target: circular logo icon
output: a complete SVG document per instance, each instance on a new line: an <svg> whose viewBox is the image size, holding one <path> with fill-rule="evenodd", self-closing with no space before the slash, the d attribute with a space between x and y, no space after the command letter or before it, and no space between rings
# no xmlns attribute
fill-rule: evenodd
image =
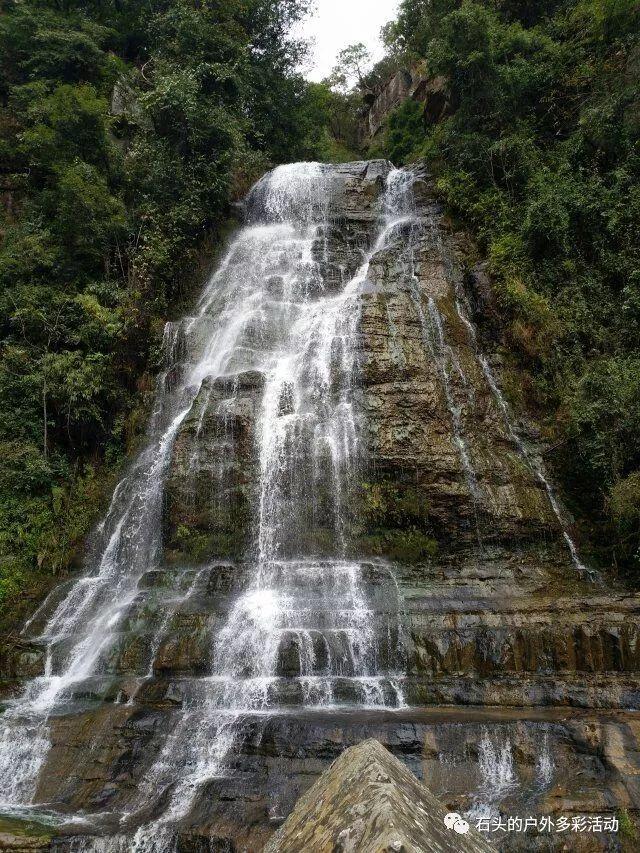
<svg viewBox="0 0 640 853"><path fill-rule="evenodd" d="M452 829L459 834L466 834L469 830L469 823L462 818L460 814L453 812L445 814L444 823L447 829Z"/></svg>
<svg viewBox="0 0 640 853"><path fill-rule="evenodd" d="M447 829L452 829L454 824L457 820L461 820L461 816L457 813L452 812L446 814L444 818L444 823Z"/></svg>

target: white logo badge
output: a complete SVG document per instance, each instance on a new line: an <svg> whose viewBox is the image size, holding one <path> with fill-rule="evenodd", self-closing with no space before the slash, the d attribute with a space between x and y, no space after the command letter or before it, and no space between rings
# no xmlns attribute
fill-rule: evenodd
<svg viewBox="0 0 640 853"><path fill-rule="evenodd" d="M460 814L453 812L445 814L444 823L447 829L452 829L459 834L466 834L469 830L469 823L462 818Z"/></svg>

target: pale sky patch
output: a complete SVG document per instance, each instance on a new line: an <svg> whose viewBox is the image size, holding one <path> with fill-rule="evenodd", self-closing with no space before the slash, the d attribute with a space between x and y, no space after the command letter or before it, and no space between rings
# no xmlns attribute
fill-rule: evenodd
<svg viewBox="0 0 640 853"><path fill-rule="evenodd" d="M312 41L309 59L302 70L307 79L318 81L329 75L336 62L337 55L345 46L362 41L371 52L374 62L383 57L383 47L379 37L381 27L389 21L395 18L399 0L316 0L315 4L316 8L301 25L299 29L303 37Z"/></svg>

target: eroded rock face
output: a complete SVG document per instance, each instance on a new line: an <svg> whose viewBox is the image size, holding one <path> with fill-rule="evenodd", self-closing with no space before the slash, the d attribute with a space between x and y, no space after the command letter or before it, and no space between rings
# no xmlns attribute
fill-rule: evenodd
<svg viewBox="0 0 640 853"><path fill-rule="evenodd" d="M377 481L390 483L401 492L409 487L428 512L435 538L450 546L496 540L512 542L539 536L557 536L558 526L545 489L508 434L503 412L481 367L474 330L465 323L461 305L465 273L448 234L440 209L428 197L418 204L419 219L411 219L399 229L396 241L375 256L369 271L370 288L362 297L362 403L368 452Z"/></svg>
<svg viewBox="0 0 640 853"><path fill-rule="evenodd" d="M610 815L623 808L633 815L640 806L638 783L640 735L634 713L543 708L447 708L411 709L384 714L362 711L320 715L309 711L250 720L228 776L211 781L201 792L189 821L180 831L179 850L201 850L212 844L241 853L260 852L300 799L343 751L374 737L428 787L446 809L463 813L479 805L510 815ZM106 713L92 710L54 724L54 774L43 791L55 802L56 795L79 802L93 811L126 808L145 773L155 744L171 726L169 704L155 704L150 690L138 701L137 710L123 709L112 715L111 755L91 747L91 734L105 736ZM507 851L615 850L620 837L605 832L597 837L572 834L535 838L512 834L501 837L495 849ZM53 848L61 853L78 849L61 836Z"/></svg>
<svg viewBox="0 0 640 853"><path fill-rule="evenodd" d="M309 850L325 853L356 851L363 853L389 853L393 851L410 850L416 853L445 853L456 850L460 853L488 853L492 849L482 837L471 828L464 835L447 828L444 821L447 811L429 791L396 759L376 740L368 740L348 750L328 768L308 792L302 797L285 823L265 848L265 853L302 853Z"/></svg>
<svg viewBox="0 0 640 853"><path fill-rule="evenodd" d="M427 127L443 119L451 110L451 99L447 78L440 76L429 76L423 64L419 63L409 68L400 69L394 75L371 101L369 109L360 129L362 139L365 144L382 132L391 113L409 99L422 104L424 122Z"/></svg>

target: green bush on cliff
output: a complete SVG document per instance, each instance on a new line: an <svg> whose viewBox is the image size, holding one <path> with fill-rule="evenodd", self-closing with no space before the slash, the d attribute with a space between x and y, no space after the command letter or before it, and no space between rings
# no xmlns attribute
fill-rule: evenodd
<svg viewBox="0 0 640 853"><path fill-rule="evenodd" d="M407 484L383 480L378 481L362 483L359 507L359 522L362 528L356 540L359 548L373 555L383 556L403 564L419 564L436 556L437 544L431 533L428 505L419 489Z"/></svg>
<svg viewBox="0 0 640 853"><path fill-rule="evenodd" d="M385 155L395 163L403 163L411 153L415 145L416 136L420 134L423 125L421 105L414 101L408 100L394 111L389 118L385 141Z"/></svg>
<svg viewBox="0 0 640 853"><path fill-rule="evenodd" d="M0 17L0 445L3 457L0 498L0 628L21 618L16 603L37 595L78 560L81 541L96 516L111 483L111 472L139 426L162 323L192 292L227 216L228 206L272 162L327 156L329 111L295 71L301 47L287 35L306 5L304 0L237 0L200 4L180 0L109 3L8 0Z"/></svg>
<svg viewBox="0 0 640 853"><path fill-rule="evenodd" d="M418 119L419 105L404 104L390 119L383 151L401 162L426 158L449 209L472 229L488 257L505 320L504 342L535 409L548 415L546 430L556 450L549 459L562 479L569 502L586 523L603 562L640 570L640 528L630 522L640 495L630 487L640 466L635 430L640 413L637 368L640 315L640 8L635 0L538 0L531 2L459 0L403 0L397 19L384 30L389 56L398 66L424 62L429 73L447 79L449 113L435 125Z"/></svg>

